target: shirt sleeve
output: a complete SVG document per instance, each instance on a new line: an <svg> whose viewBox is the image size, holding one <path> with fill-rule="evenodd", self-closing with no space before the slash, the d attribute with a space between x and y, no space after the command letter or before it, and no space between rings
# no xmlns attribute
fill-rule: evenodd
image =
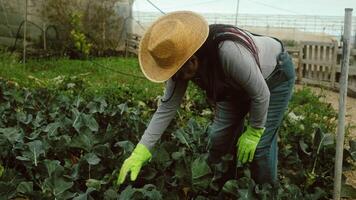
<svg viewBox="0 0 356 200"><path fill-rule="evenodd" d="M150 122L141 139L139 143L144 144L150 151L156 143L160 138L163 133L175 115L177 110L179 107L188 85L188 81L180 80L174 81L170 78L166 83L164 94L160 101L157 109L153 115Z"/></svg>
<svg viewBox="0 0 356 200"><path fill-rule="evenodd" d="M249 96L251 100L250 108L249 113L250 117L249 118L250 125L255 128L263 128L265 125L267 117L267 113L269 105L270 93L269 89L259 68L254 58L250 52L242 45L232 41L225 41L220 44L219 54L221 63L225 74L228 79L237 87L242 87L246 91Z"/></svg>

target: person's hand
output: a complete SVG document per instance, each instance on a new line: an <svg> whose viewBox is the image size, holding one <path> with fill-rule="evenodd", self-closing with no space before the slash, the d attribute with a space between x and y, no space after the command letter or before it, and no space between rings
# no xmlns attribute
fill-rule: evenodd
<svg viewBox="0 0 356 200"><path fill-rule="evenodd" d="M256 148L265 129L266 128L254 128L249 125L247 125L247 129L246 130L240 137L236 146L237 146L238 150L237 151L237 156L239 161L244 164L247 160L250 162L253 160Z"/></svg>
<svg viewBox="0 0 356 200"><path fill-rule="evenodd" d="M131 174L130 172L131 181L135 181L139 173L141 168L145 162L149 160L152 156L149 150L142 144L137 144L136 148L134 150L130 156L130 157L125 160L120 170L120 172L117 179L117 184L122 184L125 180L127 174L130 170Z"/></svg>

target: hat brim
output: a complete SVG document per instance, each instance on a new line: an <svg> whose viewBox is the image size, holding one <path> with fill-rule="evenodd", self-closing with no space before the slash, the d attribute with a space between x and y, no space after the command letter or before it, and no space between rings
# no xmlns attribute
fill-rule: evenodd
<svg viewBox="0 0 356 200"><path fill-rule="evenodd" d="M146 78L153 82L160 83L166 81L174 75L183 65L203 44L207 38L209 33L209 26L206 20L201 16L193 12L189 11L177 11L165 15L160 18L147 29L146 32L140 42L138 55L140 67ZM185 34L190 36L189 40L189 44L182 53L180 57L173 65L168 68L159 67L159 65L148 51L149 34L145 34L151 32L152 27L158 22L164 19L164 20L171 19L176 19L181 21L185 26L184 31L188 32Z"/></svg>

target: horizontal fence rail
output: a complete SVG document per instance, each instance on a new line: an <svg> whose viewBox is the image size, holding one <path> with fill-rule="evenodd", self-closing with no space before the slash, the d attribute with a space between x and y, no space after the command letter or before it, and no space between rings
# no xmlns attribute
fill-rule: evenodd
<svg viewBox="0 0 356 200"><path fill-rule="evenodd" d="M126 38L125 45L125 57L128 57L130 55L138 55L139 43L141 39L141 36L136 34L128 34Z"/></svg>
<svg viewBox="0 0 356 200"><path fill-rule="evenodd" d="M308 84L326 88L333 90L339 90L340 85L339 80L341 72L341 60L342 54L341 47L339 47L337 41L329 42L319 42L307 41L299 43L299 51L296 51L296 48L288 48L288 51L292 54L297 67L297 79L299 83L304 84ZM350 64L349 75L348 79L349 81L348 85L349 95L356 98L356 49L352 49L350 57Z"/></svg>
<svg viewBox="0 0 356 200"><path fill-rule="evenodd" d="M302 15L267 15L245 14L239 14L237 20L238 26L243 27L257 27L290 28L294 28L301 31L305 32L316 33L324 33L335 37L340 38L343 32L343 26L344 20L343 16L324 16ZM235 14L222 13L201 13L207 20L211 24L216 23L231 24L235 24ZM150 24L163 14L156 12L143 12L136 11L134 14L135 19L144 24ZM352 26L354 31L356 29L356 17L354 17ZM352 33L354 39L355 37L355 33Z"/></svg>
<svg viewBox="0 0 356 200"><path fill-rule="evenodd" d="M287 47L287 51L291 54L296 67L297 77L297 81L302 84L308 84L327 88L333 90L338 90L339 86L339 79L341 71L341 49L338 45L337 41L329 42L322 42L306 41L301 43L297 46L291 47ZM349 82L348 87L350 96L356 97L356 49L352 49L350 57ZM135 34L128 34L125 47L126 45L125 55L138 55L139 42L142 36Z"/></svg>

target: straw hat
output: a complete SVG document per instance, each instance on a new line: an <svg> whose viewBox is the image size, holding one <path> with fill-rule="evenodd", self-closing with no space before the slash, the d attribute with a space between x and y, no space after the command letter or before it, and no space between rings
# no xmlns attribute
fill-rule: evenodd
<svg viewBox="0 0 356 200"><path fill-rule="evenodd" d="M209 33L209 27L207 21L202 16L190 11L177 11L164 15L157 20L148 28L140 42L138 55L141 69L144 74L150 81L159 83L167 80L175 74L183 65L203 44L207 38Z"/></svg>

